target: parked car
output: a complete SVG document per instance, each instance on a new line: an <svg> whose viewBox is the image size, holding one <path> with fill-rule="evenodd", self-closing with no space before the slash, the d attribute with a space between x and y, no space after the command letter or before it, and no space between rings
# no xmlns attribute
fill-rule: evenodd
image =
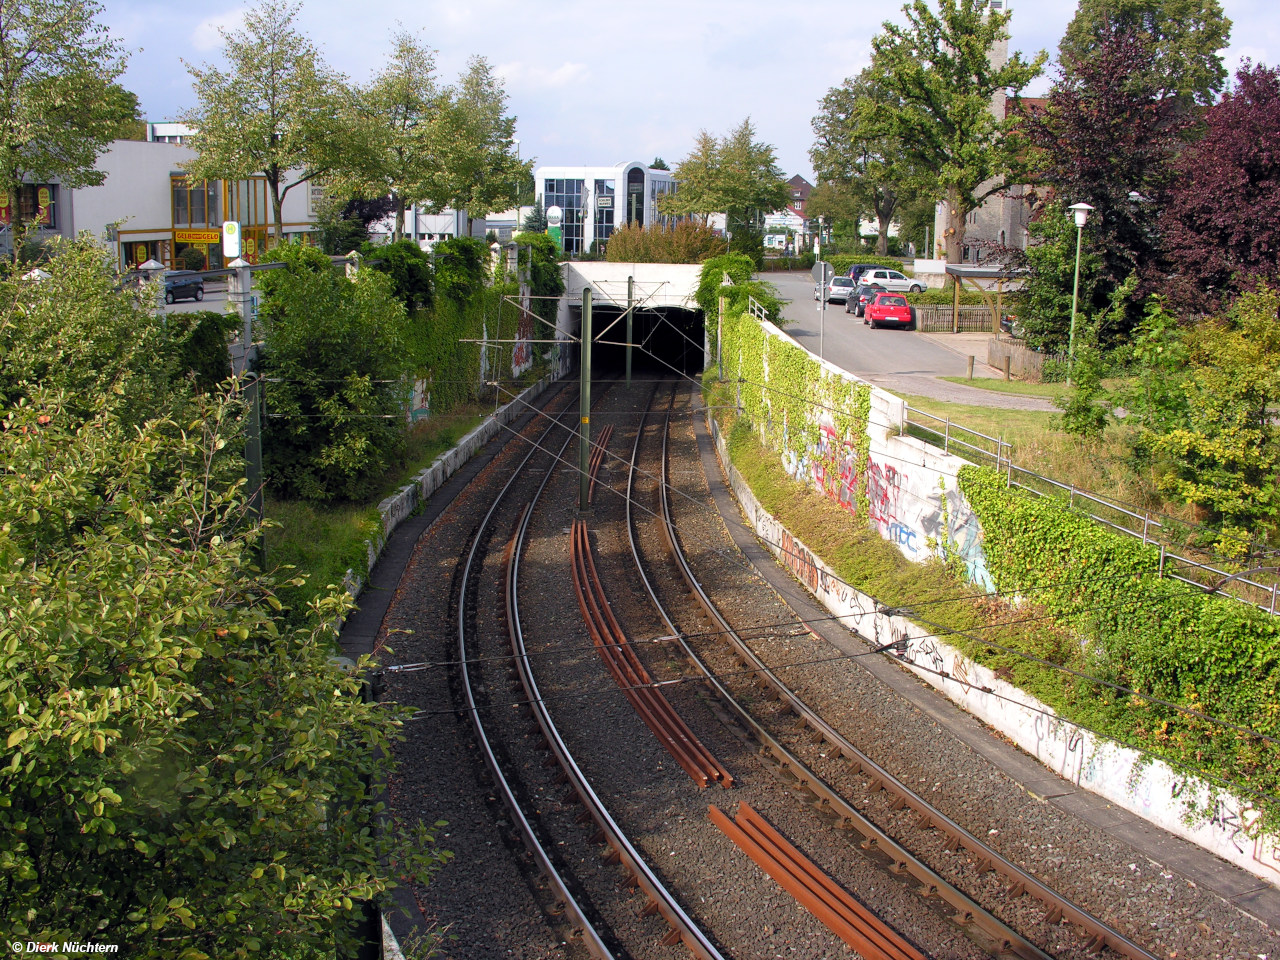
<svg viewBox="0 0 1280 960"><path fill-rule="evenodd" d="M193 299L197 301L202 301L204 297L204 285L203 276L195 271L183 270L167 271L164 276L165 290L165 303L171 304L180 299Z"/></svg>
<svg viewBox="0 0 1280 960"><path fill-rule="evenodd" d="M850 278L843 276L835 276L828 282L826 290L826 301L831 302L837 302L846 303L849 296L855 288L855 284ZM819 300L820 291L820 284L815 284L814 300Z"/></svg>
<svg viewBox="0 0 1280 960"><path fill-rule="evenodd" d="M884 291L884 287L874 284L862 284L857 287L854 293L850 294L846 301L846 313L850 313L864 318L866 305L879 293Z"/></svg>
<svg viewBox="0 0 1280 960"><path fill-rule="evenodd" d="M861 282L861 275L867 271L879 268L882 265L876 264L854 264L850 266L847 274L856 284Z"/></svg>
<svg viewBox="0 0 1280 960"><path fill-rule="evenodd" d="M892 292L906 292L915 293L924 291L925 285L921 282L912 279L897 271L878 266L863 272L860 278L861 283L875 283Z"/></svg>
<svg viewBox="0 0 1280 960"><path fill-rule="evenodd" d="M871 328L876 329L882 326L900 326L910 330L914 330L916 325L912 308L901 294L885 292L879 294L865 307L865 317Z"/></svg>

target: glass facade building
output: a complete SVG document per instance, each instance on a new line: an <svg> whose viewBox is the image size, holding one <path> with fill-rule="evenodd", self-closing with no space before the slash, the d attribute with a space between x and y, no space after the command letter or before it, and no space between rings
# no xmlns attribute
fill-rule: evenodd
<svg viewBox="0 0 1280 960"><path fill-rule="evenodd" d="M569 254L604 253L611 235L624 224L647 226L655 224L669 225L673 218L662 215L656 208L657 199L677 189L671 171L651 169L644 163L633 162L606 167L540 167L535 170L535 179L544 209L557 205L563 212L563 249Z"/></svg>

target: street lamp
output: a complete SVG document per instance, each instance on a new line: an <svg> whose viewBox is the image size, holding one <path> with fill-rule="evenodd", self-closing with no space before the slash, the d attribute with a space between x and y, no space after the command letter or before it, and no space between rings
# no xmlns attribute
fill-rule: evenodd
<svg viewBox="0 0 1280 960"><path fill-rule="evenodd" d="M1086 203L1080 202L1068 207L1073 213L1077 229L1077 238L1071 320L1069 335L1069 345L1067 386L1070 387L1074 360L1074 344L1077 308L1082 230L1087 220L1089 212L1096 208Z"/></svg>

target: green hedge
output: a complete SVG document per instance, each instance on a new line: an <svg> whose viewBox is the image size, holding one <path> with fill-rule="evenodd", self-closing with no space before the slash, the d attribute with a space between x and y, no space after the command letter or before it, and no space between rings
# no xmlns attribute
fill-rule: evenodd
<svg viewBox="0 0 1280 960"><path fill-rule="evenodd" d="M1210 594L1159 575L1159 549L1110 531L1060 500L1007 489L1003 478L989 468L965 467L959 475L960 487L980 520L987 565L1002 596L1018 597L1051 617L1074 638L1066 647L1066 666L1147 695L1138 697L969 642L965 651L986 664L1011 669L1018 684L1049 703L1067 719L1170 761L1176 767L1200 772L1248 801L1250 794L1280 795L1280 747L1151 701L1151 697L1275 738L1280 737L1280 620L1232 598ZM1258 802L1263 831L1280 831L1280 809L1272 802Z"/></svg>

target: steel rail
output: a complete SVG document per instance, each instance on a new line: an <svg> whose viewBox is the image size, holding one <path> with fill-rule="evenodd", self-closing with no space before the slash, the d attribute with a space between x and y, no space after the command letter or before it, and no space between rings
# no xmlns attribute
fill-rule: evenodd
<svg viewBox="0 0 1280 960"><path fill-rule="evenodd" d="M577 764L559 732L544 701L530 662L521 624L519 604L519 559L522 555L533 508L542 494L554 469L554 461L552 468L523 512L509 549L506 584L507 623L517 669L526 697L543 738L554 755L569 785L571 796L576 798L598 828L597 839L609 847L611 860L621 863L647 898L652 912L659 913L667 922L672 932L663 940L668 946L680 941L698 960L723 960L722 955L651 869L616 822ZM556 462L563 458L564 447Z"/></svg>
<svg viewBox="0 0 1280 960"><path fill-rule="evenodd" d="M853 765L853 772L868 778L872 790L887 790L895 796L895 806L908 806L917 814L920 825L935 829L946 835L948 850L963 849L976 860L979 871L994 870L1006 879L1009 896L1028 894L1041 902L1046 909L1046 920L1055 923L1064 919L1083 929L1089 938L1086 949L1095 950L1106 947L1131 960L1160 960L1151 953L1030 873L1006 858L909 788L858 748L811 708L762 661L724 618L702 588L679 547L678 535L670 518L669 505L663 502L663 514L677 563L688 586L740 659L754 674L758 682L768 687L787 708ZM665 437L664 433L662 493L665 498L667 492ZM969 918L971 923L987 911Z"/></svg>
<svg viewBox="0 0 1280 960"><path fill-rule="evenodd" d="M688 775L702 788L715 780L728 789L734 780L729 772L699 740L658 689L613 614L605 594L602 581L595 567L585 521L575 520L573 525L571 554L574 584L580 610L596 648L610 672L639 716Z"/></svg>
<svg viewBox="0 0 1280 960"><path fill-rule="evenodd" d="M564 427L562 421L558 419L548 425L538 443L534 444L494 500L474 536L463 571L459 596L458 631L458 656L465 700L486 763L507 808L527 848L550 885L557 902L564 910L589 953L599 960L614 960L614 956L570 890L538 838L533 826L526 816L499 763L476 701L467 652L466 621L467 598L473 569L476 565L481 544L498 508L526 466L557 426Z"/></svg>
<svg viewBox="0 0 1280 960"><path fill-rule="evenodd" d="M925 960L925 955L809 860L774 827L745 802L741 802L735 819L713 805L708 809L712 821L764 871L865 960Z"/></svg>
<svg viewBox="0 0 1280 960"><path fill-rule="evenodd" d="M840 826L862 836L861 847L868 856L882 861L893 874L910 877L919 884L917 891L924 897L938 897L953 910L950 920L967 937L994 957L1016 956L1024 960L1051 960L1050 956L988 912L891 838L767 731L736 699L694 650L669 617L645 571L635 537L632 509L639 442L645 425L642 417L633 451L627 491L627 521L632 553L641 581L669 634L677 637L686 656L704 678L718 698L761 745L766 753L818 799L819 808L839 818ZM681 557L671 537L670 508L667 497L666 432L664 428L661 479L661 524L672 559ZM705 609L711 602L704 596L698 601ZM717 613L713 622L722 622Z"/></svg>

